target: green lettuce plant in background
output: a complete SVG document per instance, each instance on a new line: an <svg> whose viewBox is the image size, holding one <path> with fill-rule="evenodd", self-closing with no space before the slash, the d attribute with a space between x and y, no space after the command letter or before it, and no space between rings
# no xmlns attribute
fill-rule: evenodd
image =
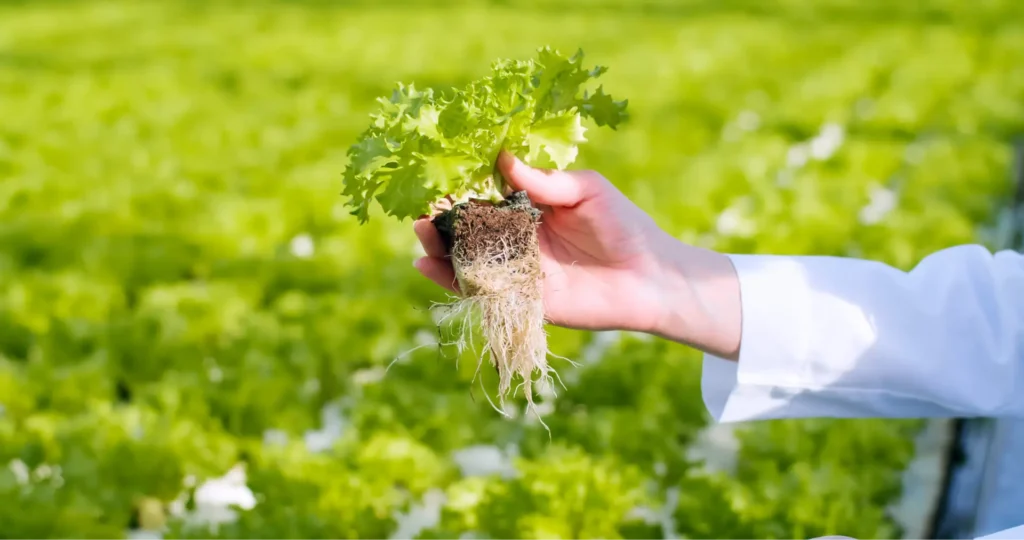
<svg viewBox="0 0 1024 540"><path fill-rule="evenodd" d="M571 0L429 2L55 0L0 3L0 537L314 538L569 538L899 536L901 526L886 509L901 497L900 476L913 454L914 421L778 421L739 427L732 467L712 468L695 450L708 423L699 390L700 356L686 347L638 336L551 329L550 348L583 364L559 367L567 388L539 403L552 437L530 416L502 419L471 382L476 362L442 346L428 306L445 296L410 268L418 248L409 225L376 218L361 226L339 196L348 145L364 129L376 101L398 80L441 91L480 78L495 58L525 58L547 43L611 67L602 83L629 99L630 121L616 130L593 130L575 166L598 169L681 240L728 251L866 256L906 269L933 250L977 240L1008 194L1009 139L1024 126L1024 7L1011 0L978 3L938 0L925 3Z"/></svg>

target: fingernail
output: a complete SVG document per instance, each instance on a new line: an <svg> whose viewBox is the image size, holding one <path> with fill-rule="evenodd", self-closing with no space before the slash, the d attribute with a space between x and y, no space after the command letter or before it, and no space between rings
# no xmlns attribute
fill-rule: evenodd
<svg viewBox="0 0 1024 540"><path fill-rule="evenodd" d="M502 150L498 158L499 165L505 167L511 166L514 162L515 158L512 154L505 150Z"/></svg>

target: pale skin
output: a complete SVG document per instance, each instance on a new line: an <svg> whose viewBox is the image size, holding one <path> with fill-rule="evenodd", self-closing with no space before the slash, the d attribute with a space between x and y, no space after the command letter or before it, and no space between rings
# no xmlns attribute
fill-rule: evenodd
<svg viewBox="0 0 1024 540"><path fill-rule="evenodd" d="M548 171L530 167L505 152L498 159L498 167L513 188L524 190L543 213L538 230L544 286L545 317L551 324L569 328L593 330L623 330L647 333L683 343L720 357L734 360L739 356L741 325L739 280L730 260L724 255L682 243L661 229L653 220L602 176L594 171ZM418 219L413 226L426 254L414 264L423 275L450 291L458 292L455 275L440 236L428 218Z"/></svg>

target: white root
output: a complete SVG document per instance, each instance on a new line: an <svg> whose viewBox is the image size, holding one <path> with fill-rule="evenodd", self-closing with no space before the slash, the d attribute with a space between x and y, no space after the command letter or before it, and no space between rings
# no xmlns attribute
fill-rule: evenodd
<svg viewBox="0 0 1024 540"><path fill-rule="evenodd" d="M537 257L526 255L510 260L500 256L478 259L469 265L455 264L457 277L466 297L461 300L465 308L473 309L480 318L479 324L486 346L478 362L478 369L486 356L499 375L498 398L502 407L511 390L513 377L520 377L529 406L533 407L533 384L549 384L552 371L547 361L547 336L544 326L544 312L541 275ZM495 246L500 250L507 246ZM535 371L538 376L535 382Z"/></svg>
<svg viewBox="0 0 1024 540"><path fill-rule="evenodd" d="M553 384L557 373L548 363L548 337L544 327L543 278L539 263L539 249L535 227L517 231L514 238L504 238L470 254L461 244L453 246L451 257L462 296L450 303L434 307L444 307L448 311L439 320L440 325L455 317L474 316L485 343L478 358L474 381L478 376L485 359L497 372L499 379L497 405L484 393L495 410L507 417L505 405L510 394L514 397L520 387L524 390L528 412L532 411L543 426L547 428L537 411L534 400L535 392ZM472 350L473 328L467 324L455 342L460 356L468 342ZM520 379L514 391L512 387L514 379ZM467 231L467 236L472 236L473 231Z"/></svg>

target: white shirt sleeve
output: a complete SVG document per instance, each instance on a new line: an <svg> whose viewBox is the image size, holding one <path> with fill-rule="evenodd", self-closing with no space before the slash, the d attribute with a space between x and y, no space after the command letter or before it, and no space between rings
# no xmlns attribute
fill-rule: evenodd
<svg viewBox="0 0 1024 540"><path fill-rule="evenodd" d="M835 257L731 255L739 276L742 308L742 336L738 363L706 355L702 383L705 405L717 422L809 417L1024 417L1024 256L1007 250L993 254L979 245L949 248L931 255L908 273L877 262Z"/></svg>

